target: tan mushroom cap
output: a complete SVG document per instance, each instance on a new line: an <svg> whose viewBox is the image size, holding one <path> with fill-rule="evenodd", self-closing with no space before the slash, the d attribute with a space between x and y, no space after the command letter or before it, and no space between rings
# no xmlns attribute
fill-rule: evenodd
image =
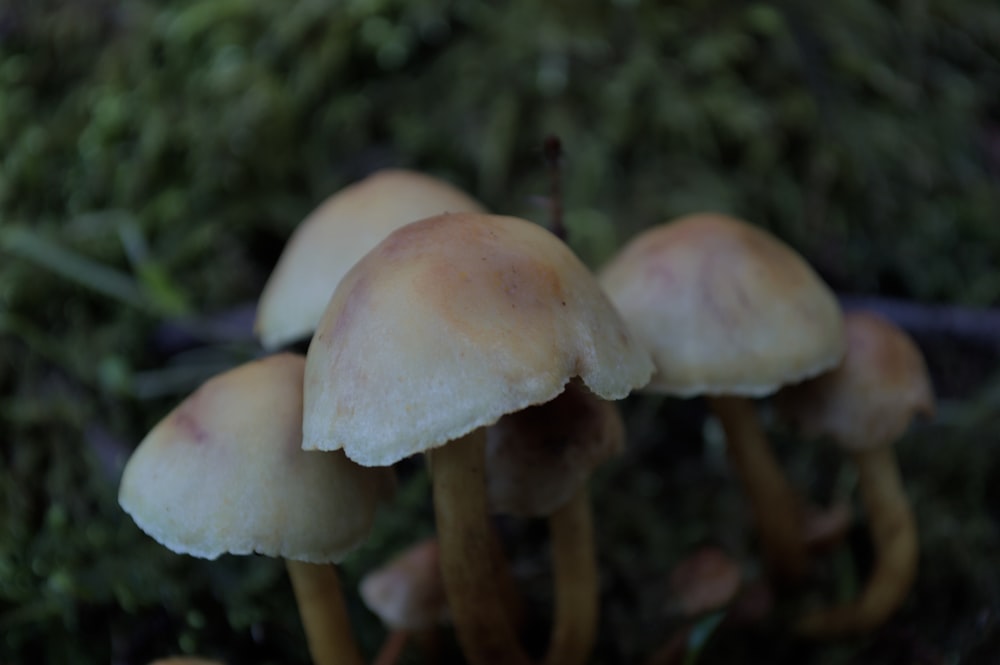
<svg viewBox="0 0 1000 665"><path fill-rule="evenodd" d="M393 487L392 470L361 468L341 454L312 453L301 450L303 356L280 354L237 367L206 382L159 423L140 444L126 465L120 486L119 503L143 531L173 551L211 559L224 553L243 554L257 553L316 563L339 561L368 535L379 500Z"/></svg>
<svg viewBox="0 0 1000 665"><path fill-rule="evenodd" d="M550 515L567 502L586 481L597 466L623 450L625 443L625 427L615 403L596 397L576 381L572 381L563 393L552 400L505 416L487 429L486 460L487 489L491 512L528 517L541 517Z"/></svg>
<svg viewBox="0 0 1000 665"><path fill-rule="evenodd" d="M436 538L429 538L409 548L383 566L371 572L362 579L360 586L360 594L367 607L381 618L384 624L395 630L424 630L446 621L448 617L447 602L441 570L439 548Z"/></svg>
<svg viewBox="0 0 1000 665"><path fill-rule="evenodd" d="M255 330L265 348L272 349L312 335L338 282L354 264L392 231L407 223L444 212L483 212L481 204L450 184L436 178L409 170L390 169L379 171L329 197L295 229L259 299Z"/></svg>
<svg viewBox="0 0 1000 665"><path fill-rule="evenodd" d="M915 417L932 415L934 408L934 394L924 359L916 344L906 333L877 314L855 310L844 315L848 349L842 364L834 370L800 385L788 387L779 394L776 404L785 418L797 425L805 436L830 439L843 448L855 451L889 445L902 436Z"/></svg>
<svg viewBox="0 0 1000 665"><path fill-rule="evenodd" d="M336 290L308 351L305 388L304 449L344 449L349 457L364 465L388 465L417 452L444 444L517 410L553 399L577 375L592 392L606 399L619 399L647 382L653 368L647 352L638 346L589 271L563 243L541 227L517 218L475 214L446 214L412 223L392 233L347 274Z"/></svg>
<svg viewBox="0 0 1000 665"><path fill-rule="evenodd" d="M686 216L650 229L636 237L601 271L600 281L640 342L650 349L658 369L647 389L676 395L719 394L754 397L770 394L784 384L799 381L834 366L843 355L844 343L840 308L832 292L799 255L769 233L740 220L720 214L705 213Z"/></svg>

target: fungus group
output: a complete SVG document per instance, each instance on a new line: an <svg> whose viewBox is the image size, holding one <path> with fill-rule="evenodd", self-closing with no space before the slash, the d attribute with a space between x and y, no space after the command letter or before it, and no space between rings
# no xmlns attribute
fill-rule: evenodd
<svg viewBox="0 0 1000 665"><path fill-rule="evenodd" d="M651 228L631 241L595 276L558 237L530 221L485 213L476 201L448 184L414 172L389 169L341 191L318 208L295 231L260 299L255 331L268 355L210 379L153 429L132 455L121 480L120 503L142 529L174 551L211 559L226 553L284 557L297 599L311 657L319 665L360 665L364 660L353 637L334 567L367 536L378 504L389 499L394 485L393 464L422 453L431 476L436 533L364 580L358 593L393 633L377 662L395 663L409 633L435 631L449 619L466 660L474 665L532 663L518 636L516 584L489 515L500 513L548 520L555 592L551 636L544 665L583 665L589 659L599 632L599 570L587 480L600 464L625 449L627 429L614 402L639 389L684 398L703 396L723 427L730 462L745 491L766 569L782 589L806 576L812 551L835 541L850 516L842 510L828 520L809 516L771 449L752 401L778 392L778 410L810 436L832 439L848 451L856 466L876 553L874 572L858 600L807 614L797 627L802 634L827 637L862 632L882 623L903 601L917 568L915 528L890 445L913 417L932 410L932 393L919 352L905 334L871 314L842 314L833 294L806 262L776 237L742 220L715 213L691 215ZM710 547L674 571L675 604L690 618L726 605L744 582L740 564ZM305 356L278 350L305 337L310 342ZM650 662L674 658L678 644L667 641Z"/></svg>

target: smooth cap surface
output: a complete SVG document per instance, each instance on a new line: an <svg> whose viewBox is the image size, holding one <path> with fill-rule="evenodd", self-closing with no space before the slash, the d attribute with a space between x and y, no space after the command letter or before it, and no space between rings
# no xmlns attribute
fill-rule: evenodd
<svg viewBox="0 0 1000 665"><path fill-rule="evenodd" d="M265 348L272 349L312 335L338 282L351 267L389 233L407 223L444 212L480 212L484 210L478 202L448 183L418 172L389 168L378 172L330 196L295 229L263 291L258 304L255 330Z"/></svg>
<svg viewBox="0 0 1000 665"><path fill-rule="evenodd" d="M491 512L528 517L547 517L568 501L583 484L598 465L622 451L625 444L624 425L615 402L599 399L574 380L553 400L505 416L486 430L486 481Z"/></svg>
<svg viewBox="0 0 1000 665"><path fill-rule="evenodd" d="M833 293L798 254L768 232L732 217L706 213L683 217L643 232L632 241L600 272L601 283L641 343L651 350L657 371L647 389L679 396L706 394L758 397L774 392L783 384L799 381L836 365L844 351L842 315Z"/></svg>
<svg viewBox="0 0 1000 665"><path fill-rule="evenodd" d="M796 386L792 386L780 392L775 404L783 417L798 427L806 436L830 439L845 449L856 450L889 445L902 436L915 417L932 415L934 408L933 390L923 356L914 342L905 332L877 314L855 310L845 315L847 350L843 363L832 371Z"/></svg>
<svg viewBox="0 0 1000 665"><path fill-rule="evenodd" d="M243 554L258 553L317 563L339 560L368 536L378 502L393 488L392 470L362 468L342 455L301 451L302 384L305 360L299 355L281 354L237 367L206 382L159 423L140 444L126 465L120 485L119 502L142 530L173 551L211 559L224 553Z"/></svg>
<svg viewBox="0 0 1000 665"><path fill-rule="evenodd" d="M418 221L395 231L348 273L336 290L311 345L307 359L303 447L307 449L344 449L349 457L365 465L387 465L418 452L441 445L505 415L554 398L577 375L592 392L605 399L618 399L647 382L653 368L647 352L638 346L589 271L563 243L537 225L516 218L473 214L449 214Z"/></svg>

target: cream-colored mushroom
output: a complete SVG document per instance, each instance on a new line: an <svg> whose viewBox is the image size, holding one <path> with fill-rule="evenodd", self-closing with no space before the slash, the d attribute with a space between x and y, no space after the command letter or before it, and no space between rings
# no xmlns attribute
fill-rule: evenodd
<svg viewBox="0 0 1000 665"><path fill-rule="evenodd" d="M302 392L305 359L300 355L280 354L237 367L206 382L159 423L138 446L125 467L119 490L119 503L142 530L173 551L212 560L223 554L259 554L284 558L294 588L313 660L319 665L360 665L362 661L348 622L335 570L328 563L339 561L364 541L371 527L378 503L392 490L394 480L390 469L366 468L353 463L342 453L309 452L301 450Z"/></svg>
<svg viewBox="0 0 1000 665"><path fill-rule="evenodd" d="M392 231L410 222L444 212L483 212L483 206L449 183L422 173L400 169L387 169L378 171L364 179L341 190L327 199L301 222L288 241L261 295L258 305L255 329L265 349L273 349L312 335L338 282L354 264Z"/></svg>
<svg viewBox="0 0 1000 665"><path fill-rule="evenodd" d="M842 315L833 294L801 257L771 234L740 220L719 214L705 213L683 217L643 232L625 246L600 273L600 281L640 342L651 351L657 371L646 390L682 397L705 395L725 430L728 454L748 496L766 563L778 579L794 579L805 573L806 555L795 493L775 459L749 398L771 395L783 385L810 377L834 366L844 354Z"/></svg>
<svg viewBox="0 0 1000 665"><path fill-rule="evenodd" d="M359 464L387 465L423 450L429 454L445 585L459 640L470 663L525 663L528 659L518 644L494 583L484 475L484 428L506 414L554 399L574 376L601 398L618 399L646 383L653 368L647 353L631 341L630 333L587 269L567 247L544 229L517 218L452 213L414 222L392 233L345 276L332 297L308 352L303 446L309 449L342 449Z"/></svg>

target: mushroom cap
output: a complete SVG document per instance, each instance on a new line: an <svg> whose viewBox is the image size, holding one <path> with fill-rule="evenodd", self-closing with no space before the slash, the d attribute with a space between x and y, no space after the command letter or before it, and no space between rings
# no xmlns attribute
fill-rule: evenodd
<svg viewBox="0 0 1000 665"><path fill-rule="evenodd" d="M455 187L439 179L417 172L397 169L379 171L341 190L328 198L299 224L291 236L262 292L258 305L255 330L265 349L272 349L312 335L338 282L351 267L390 232L409 222L444 212L480 212L485 210L479 203Z"/></svg>
<svg viewBox="0 0 1000 665"><path fill-rule="evenodd" d="M210 379L169 414L142 441L126 465L120 485L119 503L141 529L174 552L212 559L224 553L243 554L258 553L317 563L338 561L367 538L378 503L393 487L392 470L361 468L341 454L312 453L301 450L303 356L284 353L240 366Z"/></svg>
<svg viewBox="0 0 1000 665"><path fill-rule="evenodd" d="M548 402L506 415L486 430L486 482L491 512L528 517L544 517L553 513L573 496L599 464L622 451L625 443L625 427L615 403L596 397L576 381L571 381L561 395Z"/></svg>
<svg viewBox="0 0 1000 665"><path fill-rule="evenodd" d="M669 583L677 609L685 616L691 617L717 610L727 605L735 598L743 583L743 576L740 564L723 549L715 546L702 546L675 566L670 575Z"/></svg>
<svg viewBox="0 0 1000 665"><path fill-rule="evenodd" d="M735 218L710 212L683 217L649 229L632 240L602 271L599 280L641 343L651 350L657 371L647 389L679 396L711 394L757 397L772 393L784 384L799 381L836 365L844 351L841 310L832 292L798 254L768 232Z"/></svg>
<svg viewBox="0 0 1000 665"><path fill-rule="evenodd" d="M414 222L392 233L345 276L333 296L308 351L305 385L304 449L344 449L350 458L364 465L389 465L412 454L442 445L513 412L553 399L577 375L592 392L606 399L619 399L647 382L653 368L647 352L637 344L589 271L565 244L543 228L518 218L476 214L446 214Z"/></svg>
<svg viewBox="0 0 1000 665"><path fill-rule="evenodd" d="M864 311L853 311L845 315L847 350L843 361L836 369L799 385L788 387L779 393L776 404L780 414L809 437L829 439L845 449L855 451L889 445L902 436L915 416L932 416L934 409L933 390L924 359L916 344L905 332L877 314Z"/></svg>
<svg viewBox="0 0 1000 665"><path fill-rule="evenodd" d="M367 574L361 581L360 594L367 607L381 619L384 624L395 630L424 630L446 621L448 617L447 601L441 572L439 547L436 538L429 538L411 547L383 566Z"/></svg>

